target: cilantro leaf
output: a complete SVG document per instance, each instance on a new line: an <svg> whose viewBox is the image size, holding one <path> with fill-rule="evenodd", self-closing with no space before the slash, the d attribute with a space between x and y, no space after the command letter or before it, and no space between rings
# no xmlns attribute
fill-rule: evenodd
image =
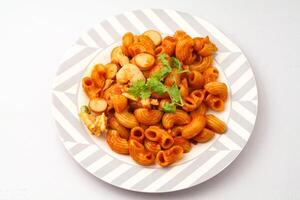
<svg viewBox="0 0 300 200"><path fill-rule="evenodd" d="M181 70L182 70L180 61L175 57L172 57L171 61L171 65L176 68L176 69L180 71Z"/></svg>
<svg viewBox="0 0 300 200"><path fill-rule="evenodd" d="M162 110L163 112L167 112L172 113L176 112L176 105L175 105L172 103L167 103L163 106Z"/></svg>
<svg viewBox="0 0 300 200"><path fill-rule="evenodd" d="M163 95L163 94L167 89L165 85L159 80L154 77L152 77L147 80L147 85L148 87L159 95Z"/></svg>
<svg viewBox="0 0 300 200"><path fill-rule="evenodd" d="M179 89L176 84L175 82L167 91L173 103L177 104L178 105L182 106L182 100Z"/></svg>
<svg viewBox="0 0 300 200"><path fill-rule="evenodd" d="M144 80L137 80L137 82L136 80L128 90L128 93L132 94L133 96L137 97L141 96L141 92L145 90L146 88L146 84Z"/></svg>
<svg viewBox="0 0 300 200"><path fill-rule="evenodd" d="M141 99L146 99L150 97L151 95L151 90L150 89L146 89L142 91L141 90L140 95Z"/></svg>

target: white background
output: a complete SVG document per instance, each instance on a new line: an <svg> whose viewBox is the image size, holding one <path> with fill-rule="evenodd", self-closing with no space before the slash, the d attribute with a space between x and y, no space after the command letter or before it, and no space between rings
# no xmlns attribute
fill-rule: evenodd
<svg viewBox="0 0 300 200"><path fill-rule="evenodd" d="M8 1L1 0L0 5L0 128L0 199L31 199L35 200L54 199L166 199L270 199L279 199L300 199L300 106L300 1L261 1L257 0L245 1L188 0L180 1L144 1L106 0L64 1L60 0L42 1ZM51 85L60 59L64 53L75 41L80 33L106 17L132 9L151 8L174 8L204 18L220 29L243 50L253 67L259 90L259 111L255 129L246 147L236 160L220 174L207 182L187 190L166 194L155 195L131 192L116 188L96 179L85 171L70 157L57 137L58 132L51 115Z"/></svg>

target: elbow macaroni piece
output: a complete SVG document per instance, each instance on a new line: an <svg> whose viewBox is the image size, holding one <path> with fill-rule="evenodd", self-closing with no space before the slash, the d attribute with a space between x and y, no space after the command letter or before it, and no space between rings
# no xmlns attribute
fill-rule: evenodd
<svg viewBox="0 0 300 200"><path fill-rule="evenodd" d="M193 140L197 142L198 143L203 143L207 142L213 138L215 134L214 132L206 128L204 128L201 132L194 137L193 136Z"/></svg>
<svg viewBox="0 0 300 200"><path fill-rule="evenodd" d="M220 98L211 94L209 94L206 98L205 103L206 101L207 106L213 110L219 112L224 111L225 108L224 101Z"/></svg>
<svg viewBox="0 0 300 200"><path fill-rule="evenodd" d="M119 113L124 111L127 107L128 102L126 97L122 95L118 94L113 94L115 95L111 95L111 100L115 111Z"/></svg>
<svg viewBox="0 0 300 200"><path fill-rule="evenodd" d="M115 112L115 114L114 115L118 122L122 125L127 128L133 128L137 126L139 126L139 124L135 117L132 113L130 113L126 110L120 113Z"/></svg>
<svg viewBox="0 0 300 200"><path fill-rule="evenodd" d="M199 115L205 115L207 111L207 108L205 104L203 103L201 103L199 107L195 110L190 113L191 117L194 118Z"/></svg>
<svg viewBox="0 0 300 200"><path fill-rule="evenodd" d="M171 147L173 145L174 141L173 137L169 134L163 129L158 127L159 126L150 126L149 128L145 130L145 136L148 140L156 142L158 142L162 148L167 149Z"/></svg>
<svg viewBox="0 0 300 200"><path fill-rule="evenodd" d="M109 130L107 136L107 142L111 149L116 152L120 154L129 154L129 148L128 141L125 139L120 137L117 131L115 130Z"/></svg>
<svg viewBox="0 0 300 200"><path fill-rule="evenodd" d="M134 115L138 122L139 122L146 125L154 125L161 121L163 114L160 110L153 110L145 108L139 108L134 111Z"/></svg>
<svg viewBox="0 0 300 200"><path fill-rule="evenodd" d="M191 89L199 89L203 88L205 82L204 77L201 73L202 72L196 71L198 70L194 70L189 73L188 78L189 86L193 88Z"/></svg>
<svg viewBox="0 0 300 200"><path fill-rule="evenodd" d="M192 148L191 144L188 140L183 137L175 137L174 140L174 144L172 145L177 145L182 147L183 148L183 152L186 153L188 153L191 149Z"/></svg>
<svg viewBox="0 0 300 200"><path fill-rule="evenodd" d="M175 125L184 125L190 123L191 119L191 118L187 112L177 109L175 113L165 113L162 118L162 123L164 127L164 128L169 129L173 127Z"/></svg>
<svg viewBox="0 0 300 200"><path fill-rule="evenodd" d="M215 132L221 134L226 132L227 128L226 124L221 120L214 115L212 114L207 114L206 117L206 127Z"/></svg>
<svg viewBox="0 0 300 200"><path fill-rule="evenodd" d="M134 139L141 143L143 143L145 135L144 134L144 129L141 127L137 126L137 127L132 128L130 132L130 139Z"/></svg>
<svg viewBox="0 0 300 200"><path fill-rule="evenodd" d="M210 67L208 68L203 72L205 83L206 84L210 82L212 82L216 81L219 75L219 74L218 70L214 67Z"/></svg>
<svg viewBox="0 0 300 200"><path fill-rule="evenodd" d="M213 63L213 59L212 56L209 56L202 58L202 60L190 65L190 70L192 71L197 70L195 71L203 72L207 70L212 64Z"/></svg>
<svg viewBox="0 0 300 200"><path fill-rule="evenodd" d="M225 83L219 82L213 81L215 82L210 82L205 85L204 88L205 88L208 93L209 91L209 93L219 97L221 100L225 101L227 99L228 93L227 87Z"/></svg>
<svg viewBox="0 0 300 200"><path fill-rule="evenodd" d="M178 137L182 136L182 131L184 127L185 126L177 126L171 129L171 133L172 137Z"/></svg>
<svg viewBox="0 0 300 200"><path fill-rule="evenodd" d="M112 129L117 131L121 137L127 140L128 140L130 135L128 130L117 121L115 117L111 117L108 121L108 126Z"/></svg>
<svg viewBox="0 0 300 200"><path fill-rule="evenodd" d="M202 130L205 126L206 122L206 118L204 116L200 115L192 119L192 121L187 125L183 128L182 133L182 137L187 138L185 139L190 139L197 135L198 133L202 131Z"/></svg>
<svg viewBox="0 0 300 200"><path fill-rule="evenodd" d="M90 77L87 77L83 78L82 82L82 86L87 96L91 99L96 98L98 97L101 90L102 89L97 88L95 81L91 78Z"/></svg>
<svg viewBox="0 0 300 200"><path fill-rule="evenodd" d="M189 96L184 99L184 103L183 108L184 110L189 112L194 110L199 107L203 100L205 95L205 91L203 90L195 90L189 95L191 96Z"/></svg>
<svg viewBox="0 0 300 200"><path fill-rule="evenodd" d="M106 70L104 66L105 65L100 64L96 64L93 69L91 75L91 77L94 81L96 83L97 87L102 89L105 83Z"/></svg>
<svg viewBox="0 0 300 200"><path fill-rule="evenodd" d="M189 94L188 82L186 78L184 78L179 85L180 89L180 94L183 99L187 98Z"/></svg>
<svg viewBox="0 0 300 200"><path fill-rule="evenodd" d="M163 167L166 167L177 161L181 159L183 155L183 151L184 151L182 147L177 145L174 146L167 150L161 151L158 152L156 156L156 160L159 165Z"/></svg>
<svg viewBox="0 0 300 200"><path fill-rule="evenodd" d="M139 164L146 166L154 164L155 160L155 156L154 155L152 152L146 150L144 146L139 142L133 139L130 139L129 142L129 153L133 160L137 162Z"/></svg>
<svg viewBox="0 0 300 200"><path fill-rule="evenodd" d="M162 41L162 44L155 49L155 53L158 54L166 53L167 54L170 56L172 56L174 54L176 46L176 39L170 36L165 37Z"/></svg>
<svg viewBox="0 0 300 200"><path fill-rule="evenodd" d="M144 145L147 150L151 152L155 155L161 150L161 145L160 147L159 143L152 141L151 141L147 139L145 139L144 144Z"/></svg>

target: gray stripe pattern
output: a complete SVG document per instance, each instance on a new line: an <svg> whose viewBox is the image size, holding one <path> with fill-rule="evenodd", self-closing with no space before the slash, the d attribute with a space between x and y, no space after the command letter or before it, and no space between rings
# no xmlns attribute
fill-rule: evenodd
<svg viewBox="0 0 300 200"><path fill-rule="evenodd" d="M120 15L116 16L116 18L123 26L124 27L128 30L132 30L129 32L138 33L139 33L138 29L123 15Z"/></svg>
<svg viewBox="0 0 300 200"><path fill-rule="evenodd" d="M115 41L119 41L121 38L121 37L117 31L112 27L113 26L109 24L108 21L104 20L106 21L101 22L101 24L105 30L106 30L108 34L112 36L112 38L116 39L115 40Z"/></svg>
<svg viewBox="0 0 300 200"><path fill-rule="evenodd" d="M100 158L106 154L105 152L99 149L99 150L93 153L87 157L83 160L82 159L81 164L83 167L87 167L89 166L93 163L100 159Z"/></svg>
<svg viewBox="0 0 300 200"><path fill-rule="evenodd" d="M245 62L244 64L240 66L240 68L231 75L228 77L228 79L232 85L238 78L239 78L249 69L249 65Z"/></svg>
<svg viewBox="0 0 300 200"><path fill-rule="evenodd" d="M78 63L83 59L95 52L97 49L98 48L90 47L86 47L83 49L82 50L66 60L61 64L57 73L57 75L58 75L62 73L68 69L72 66Z"/></svg>
<svg viewBox="0 0 300 200"><path fill-rule="evenodd" d="M208 160L212 157L217 153L217 151L213 152L209 151L204 152L206 153L201 154L201 156L191 165L180 173L165 184L160 188L157 190L158 192L167 191L171 189L183 180L183 178L187 177L188 176L194 171L202 165Z"/></svg>
<svg viewBox="0 0 300 200"><path fill-rule="evenodd" d="M156 13L156 14L161 20L165 22L168 27L174 32L178 30L181 30L180 26L172 19L165 13L165 11L158 9L153 9L154 13Z"/></svg>
<svg viewBox="0 0 300 200"><path fill-rule="evenodd" d="M88 29L88 33L91 38L97 43L98 47L103 47L107 46L107 44L99 35L94 29L90 29L89 31Z"/></svg>
<svg viewBox="0 0 300 200"><path fill-rule="evenodd" d="M251 102L249 101L239 101L239 103L245 107L245 108L251 112L252 112L252 114L256 115L257 111L257 106Z"/></svg>
<svg viewBox="0 0 300 200"><path fill-rule="evenodd" d="M227 167L238 155L240 152L241 151L237 151L233 150L220 162L212 168L202 176L197 179L192 185L197 185L197 184L207 180L216 175L215 171L221 171Z"/></svg>
<svg viewBox="0 0 300 200"><path fill-rule="evenodd" d="M237 101L243 97L248 91L254 87L256 87L256 85L254 77L251 78L251 79L247 81L247 83L243 85L243 87L236 92L232 97L233 102L234 101Z"/></svg>
<svg viewBox="0 0 300 200"><path fill-rule="evenodd" d="M90 144L94 144L94 141L93 141L88 133L87 134L81 122L82 121L80 121L74 117L72 113L65 107L55 95L53 95L52 102L53 100L53 105L60 111L61 115L63 115L65 119L68 119L69 123L73 125L73 126Z"/></svg>
<svg viewBox="0 0 300 200"><path fill-rule="evenodd" d="M159 29L153 24L151 20L150 21L143 12L139 10L134 11L132 13L145 25L148 29L152 29L157 30Z"/></svg>

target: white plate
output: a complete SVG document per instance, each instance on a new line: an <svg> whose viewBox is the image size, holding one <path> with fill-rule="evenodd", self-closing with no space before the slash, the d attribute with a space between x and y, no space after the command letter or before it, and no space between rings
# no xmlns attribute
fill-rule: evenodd
<svg viewBox="0 0 300 200"><path fill-rule="evenodd" d="M246 58L239 48L224 35L212 25L202 19L178 11L154 9L147 9L124 13L108 19L101 22L82 34L80 38L65 56L61 64L54 82L53 91L53 114L57 123L61 140L74 159L85 169L100 179L118 187L134 191L154 193L175 191L191 187L207 180L219 173L234 160L246 144L252 132L255 122L257 111L257 90L254 75ZM214 59L214 64L220 71L220 81L224 82L229 86L230 96L226 104L226 109L223 113L214 113L228 124L228 131L223 135L219 135L209 142L201 145L193 145L192 151L185 155L182 160L168 168L161 168L156 166L146 167L136 164L130 157L114 153L108 146L103 137L96 138L88 134L78 117L78 112L81 105L86 104L88 100L81 87L81 78L89 73L94 63L105 63L109 61L111 48L120 44L121 36L127 32L141 33L149 29L155 29L164 34L171 34L180 29L185 31L192 36L203 36L208 35L217 46L219 50Z"/></svg>

